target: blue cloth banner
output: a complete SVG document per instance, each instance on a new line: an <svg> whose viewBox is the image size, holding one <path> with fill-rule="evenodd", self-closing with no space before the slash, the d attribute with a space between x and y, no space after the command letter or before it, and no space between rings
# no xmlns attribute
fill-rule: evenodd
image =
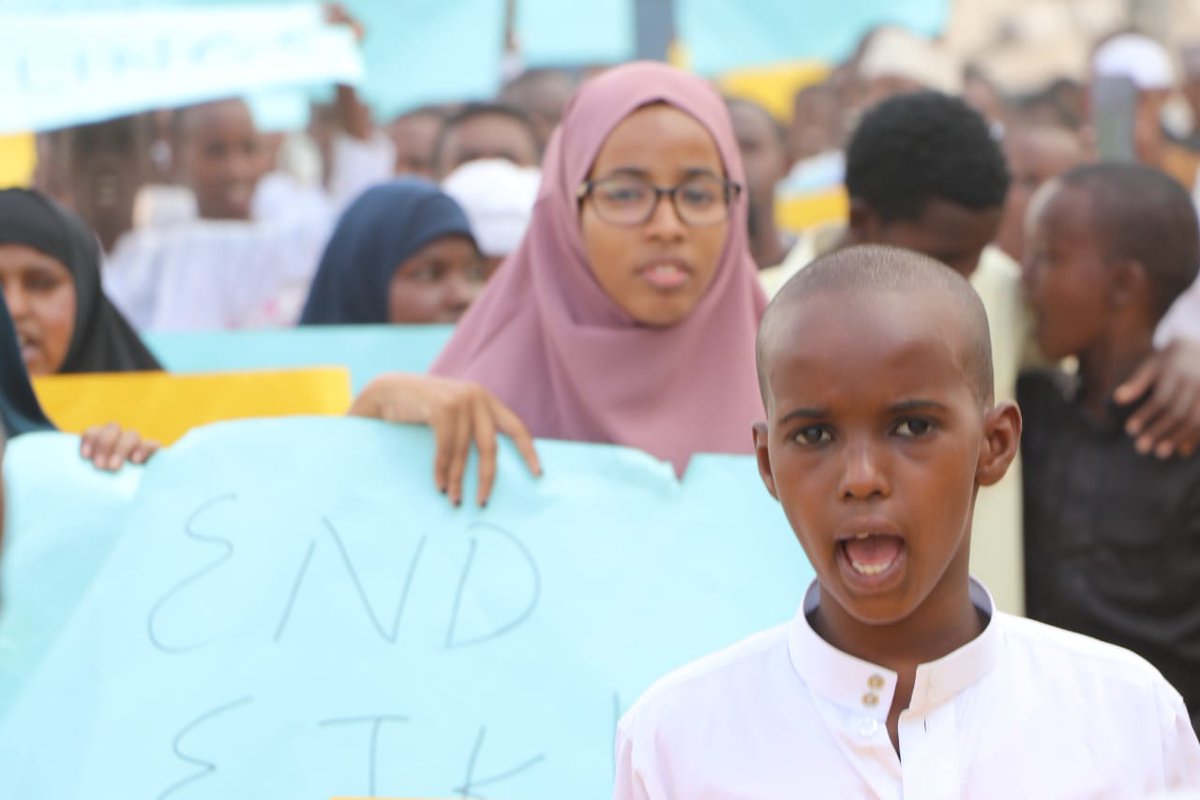
<svg viewBox="0 0 1200 800"><path fill-rule="evenodd" d="M316 326L293 329L171 333L148 333L144 338L167 370L184 373L328 366L345 366L351 370L353 392L357 393L373 378L382 373L392 371L421 373L427 371L454 330L448 325Z"/></svg>
<svg viewBox="0 0 1200 800"><path fill-rule="evenodd" d="M71 616L98 569L105 562L126 521L141 475L141 468L129 467L116 474L99 471L79 456L79 438L55 433L30 433L8 442L4 458L7 521L3 557L0 561L0 719L15 696L14 691L32 673Z"/></svg>
<svg viewBox="0 0 1200 800"><path fill-rule="evenodd" d="M681 482L667 465L639 452L606 446L541 441L545 477L531 478L511 447L502 447L497 490L487 508L454 508L431 487L432 436L428 430L353 419L297 419L226 423L199 430L150 462L121 535L55 644L17 694L0 726L0 796L54 800L79 797L324 799L349 795L511 798L525 800L607 797L611 789L614 727L619 714L661 673L792 616L812 574L780 510L765 491L750 457L699 456ZM10 453L21 468L64 456L53 437L28 444L42 453ZM78 520L94 516L76 504L61 504L36 513ZM86 477L60 463L45 480L70 485ZM27 482L15 481L12 502L29 503Z"/></svg>

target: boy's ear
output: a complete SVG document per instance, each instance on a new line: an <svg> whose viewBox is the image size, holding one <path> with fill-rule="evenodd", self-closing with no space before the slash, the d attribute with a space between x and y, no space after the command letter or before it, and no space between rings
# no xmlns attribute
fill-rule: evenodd
<svg viewBox="0 0 1200 800"><path fill-rule="evenodd" d="M1022 416L1016 404L1007 400L998 404L984 415L984 439L977 466L977 481L982 486L990 486L996 484L1003 478L1011 464L1018 454L1022 427Z"/></svg>
<svg viewBox="0 0 1200 800"><path fill-rule="evenodd" d="M862 198L852 198L849 207L849 223L848 227L852 244L868 244L878 242L880 238L880 219L874 210Z"/></svg>
<svg viewBox="0 0 1200 800"><path fill-rule="evenodd" d="M1143 298L1149 298L1152 290L1147 270L1141 262L1136 260L1124 260L1112 265L1112 274L1109 286L1109 306L1114 309L1122 309L1133 303L1138 303Z"/></svg>
<svg viewBox="0 0 1200 800"><path fill-rule="evenodd" d="M756 422L753 426L753 436L755 451L759 472L765 486L772 497L778 500L768 449L768 430L765 422Z"/></svg>

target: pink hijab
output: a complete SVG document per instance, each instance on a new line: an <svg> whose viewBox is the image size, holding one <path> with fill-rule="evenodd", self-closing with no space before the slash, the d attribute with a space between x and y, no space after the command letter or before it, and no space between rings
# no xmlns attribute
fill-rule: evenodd
<svg viewBox="0 0 1200 800"><path fill-rule="evenodd" d="M547 150L536 207L524 238L465 316L431 370L435 374L478 382L514 410L537 437L617 444L639 448L673 463L680 475L694 452L749 453L752 449L751 423L763 416L755 372L754 339L766 302L748 246L745 192L740 193L713 283L687 318L672 327L656 328L637 324L600 288L585 256L576 196L608 134L629 114L647 104L666 102L702 123L715 141L730 181L746 182L725 102L707 81L663 64L642 62L618 67L586 82L572 98Z"/></svg>

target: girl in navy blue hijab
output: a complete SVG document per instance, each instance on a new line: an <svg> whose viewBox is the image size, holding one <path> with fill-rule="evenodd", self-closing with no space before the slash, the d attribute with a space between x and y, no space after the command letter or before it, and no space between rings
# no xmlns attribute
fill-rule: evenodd
<svg viewBox="0 0 1200 800"><path fill-rule="evenodd" d="M301 318L301 324L455 323L486 283L490 271L473 238L467 217L457 203L433 184L420 179L406 178L375 186L358 197L342 215L325 250Z"/></svg>

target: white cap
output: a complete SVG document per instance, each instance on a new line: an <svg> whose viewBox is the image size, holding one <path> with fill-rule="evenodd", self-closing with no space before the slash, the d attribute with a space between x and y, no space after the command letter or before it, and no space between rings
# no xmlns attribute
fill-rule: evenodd
<svg viewBox="0 0 1200 800"><path fill-rule="evenodd" d="M891 26L879 29L872 37L859 63L859 75L866 80L883 77L898 77L908 79L924 87L952 95L960 95L963 90L963 66L957 59L937 43L903 28Z"/></svg>
<svg viewBox="0 0 1200 800"><path fill-rule="evenodd" d="M1153 39L1141 34L1129 33L1115 36L1097 48L1092 59L1092 70L1095 77L1122 76L1129 77L1137 88L1144 91L1173 88L1175 82L1173 65L1169 54L1165 47Z"/></svg>
<svg viewBox="0 0 1200 800"><path fill-rule="evenodd" d="M467 162L459 167L443 180L442 189L464 208L477 243L484 255L492 257L505 257L517 248L529 223L540 183L540 170L520 167L505 159L486 159Z"/></svg>

